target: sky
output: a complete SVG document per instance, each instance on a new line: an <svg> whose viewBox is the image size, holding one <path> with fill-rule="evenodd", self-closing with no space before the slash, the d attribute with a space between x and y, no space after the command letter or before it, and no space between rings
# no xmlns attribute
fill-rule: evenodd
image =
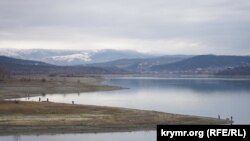
<svg viewBox="0 0 250 141"><path fill-rule="evenodd" d="M133 50L146 53L171 54L219 54L242 55L250 55L250 0L0 0L0 48L6 48L29 49L37 48L46 49L68 49L85 50L108 49Z"/></svg>

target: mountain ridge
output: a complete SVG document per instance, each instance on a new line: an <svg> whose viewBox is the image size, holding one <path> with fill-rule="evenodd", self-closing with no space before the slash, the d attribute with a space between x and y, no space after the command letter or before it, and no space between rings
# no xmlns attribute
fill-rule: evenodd
<svg viewBox="0 0 250 141"><path fill-rule="evenodd" d="M82 66L58 66L42 62L38 61L27 60L21 59L12 58L4 56L0 56L0 68L4 69L13 74L23 74L27 75L34 74L63 74L72 75L91 74L114 74L118 73L120 74L127 73L127 72L121 69L117 68L107 68L109 67L103 68L96 67Z"/></svg>
<svg viewBox="0 0 250 141"><path fill-rule="evenodd" d="M0 56L6 56L19 59L31 60L40 61L56 65L66 66L83 65L91 63L98 63L102 62L113 61L118 59L131 58L146 58L154 56L155 55L151 55L140 53L135 51L127 50L114 50L110 49L102 50L58 50L38 49L25 49L27 50L21 49L0 49Z"/></svg>
<svg viewBox="0 0 250 141"><path fill-rule="evenodd" d="M186 74L198 74L221 75L227 74L231 75L247 75L246 71L249 69L250 63L250 56L244 56L222 55L199 55L195 56L187 55L166 55L166 56L142 58L133 58L119 59L111 61L104 62L79 65L70 66L66 65L62 66L43 62L39 61L16 59L7 57L0 56L0 66L4 67L16 73L26 73L24 72L33 73L43 73L43 71L47 73L57 73L74 74L72 73L81 74L88 74L86 73L95 74L125 74L129 73L138 74Z"/></svg>
<svg viewBox="0 0 250 141"><path fill-rule="evenodd" d="M101 63L88 64L88 66L106 66L115 67L126 70L132 72L139 72L146 71L151 67L155 65L163 64L167 64L179 61L191 57L191 55L166 55L164 56L148 58L144 58L128 59L120 59L118 60Z"/></svg>
<svg viewBox="0 0 250 141"><path fill-rule="evenodd" d="M176 72L201 71L205 72L206 71L210 71L210 73L216 73L225 69L230 68L238 67L243 66L250 66L250 57L248 56L244 56L220 55L198 55L200 56L195 56L178 62L169 64L166 64L154 66L150 69L153 71L159 71L172 72Z"/></svg>

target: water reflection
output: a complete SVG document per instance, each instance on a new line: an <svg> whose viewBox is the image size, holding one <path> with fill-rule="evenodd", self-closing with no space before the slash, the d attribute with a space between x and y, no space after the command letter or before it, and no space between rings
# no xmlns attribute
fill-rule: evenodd
<svg viewBox="0 0 250 141"><path fill-rule="evenodd" d="M21 135L14 135L13 137L13 141L21 141L20 136Z"/></svg>
<svg viewBox="0 0 250 141"><path fill-rule="evenodd" d="M146 88L157 88L155 89L161 88L159 89L165 88L188 89L199 92L206 92L227 91L234 91L238 92L239 91L249 91L250 89L250 81L248 80L238 80L228 79L230 80L222 79L172 79L143 79L137 78L139 79L114 79L109 82L109 83L113 85L126 86L129 88L137 89Z"/></svg>

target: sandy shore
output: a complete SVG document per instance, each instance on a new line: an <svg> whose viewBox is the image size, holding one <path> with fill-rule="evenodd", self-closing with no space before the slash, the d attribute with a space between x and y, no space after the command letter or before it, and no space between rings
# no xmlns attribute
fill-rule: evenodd
<svg viewBox="0 0 250 141"><path fill-rule="evenodd" d="M20 133L24 134L35 133L69 133L110 132L130 131L141 130L151 130L155 129L157 124L228 124L229 122L225 120L219 120L214 118L210 118L193 116L182 115L152 111L137 110L133 109L120 108L97 106L77 105L57 103L43 102L20 102L16 103L13 101L0 101L0 134L13 134Z"/></svg>

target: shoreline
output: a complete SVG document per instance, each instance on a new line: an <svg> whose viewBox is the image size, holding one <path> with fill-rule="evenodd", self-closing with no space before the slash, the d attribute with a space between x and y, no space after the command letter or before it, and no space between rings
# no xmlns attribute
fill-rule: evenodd
<svg viewBox="0 0 250 141"><path fill-rule="evenodd" d="M175 114L160 112L123 108L100 106L80 105L66 104L62 103L42 102L29 102L19 101L17 104L13 101L0 101L0 135L13 134L29 134L52 133L56 134L63 133L95 133L118 132L144 131L149 130L155 130L157 124L228 124L231 122L227 120L205 117Z"/></svg>
<svg viewBox="0 0 250 141"><path fill-rule="evenodd" d="M244 80L249 81L250 79L250 75L179 75L161 74L125 74L121 75L117 74L115 75L100 75L103 76L105 78L138 78L144 78L151 79L149 78L158 79L200 79L223 80Z"/></svg>
<svg viewBox="0 0 250 141"><path fill-rule="evenodd" d="M100 77L62 77L58 77L51 79L50 77L38 76L40 77L35 77L28 81L23 81L22 77L7 81L2 83L0 93L0 135L7 134L20 134L61 133L94 133L117 132L125 132L138 131L155 130L157 124L230 124L231 122L227 120L205 117L159 112L115 107L68 104L63 103L43 102L13 101L7 101L3 99L26 97L28 96L41 96L45 93L53 92L62 93L88 92L91 91L107 91L125 89L121 87L104 85L100 84L104 79ZM46 81L41 81L46 78Z"/></svg>

